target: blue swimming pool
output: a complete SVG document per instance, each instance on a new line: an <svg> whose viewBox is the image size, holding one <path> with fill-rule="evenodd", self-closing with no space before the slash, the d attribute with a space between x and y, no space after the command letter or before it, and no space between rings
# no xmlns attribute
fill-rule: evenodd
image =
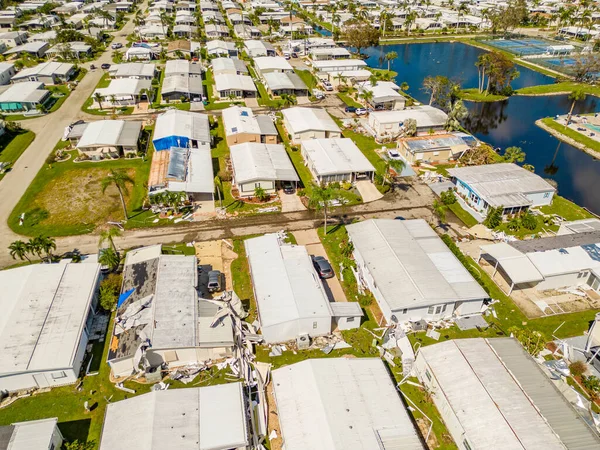
<svg viewBox="0 0 600 450"><path fill-rule="evenodd" d="M589 129L590 130L595 132L600 133L600 126L599 126L592 124L584 124L584 127Z"/></svg>

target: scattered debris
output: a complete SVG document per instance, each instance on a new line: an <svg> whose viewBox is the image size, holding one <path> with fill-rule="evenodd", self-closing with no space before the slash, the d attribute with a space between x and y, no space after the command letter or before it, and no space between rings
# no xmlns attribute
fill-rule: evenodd
<svg viewBox="0 0 600 450"><path fill-rule="evenodd" d="M437 341L438 341L440 337L440 333L432 328L427 330L426 335L427 336Z"/></svg>
<svg viewBox="0 0 600 450"><path fill-rule="evenodd" d="M277 345L273 345L269 354L270 357L282 356L283 351L281 347Z"/></svg>
<svg viewBox="0 0 600 450"><path fill-rule="evenodd" d="M135 390L124 387L122 382L118 383L116 383L115 386L117 389L133 394L137 393L136 392Z"/></svg>

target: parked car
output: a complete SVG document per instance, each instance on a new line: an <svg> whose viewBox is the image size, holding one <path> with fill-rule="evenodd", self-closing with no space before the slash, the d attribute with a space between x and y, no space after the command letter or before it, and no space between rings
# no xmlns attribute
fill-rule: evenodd
<svg viewBox="0 0 600 450"><path fill-rule="evenodd" d="M107 63L105 63L101 65L101 68L104 70L108 70L111 66L111 64Z"/></svg>
<svg viewBox="0 0 600 450"><path fill-rule="evenodd" d="M284 193L289 194L293 194L295 191L294 187L292 183L288 181L287 181L283 183L283 189Z"/></svg>
<svg viewBox="0 0 600 450"><path fill-rule="evenodd" d="M212 270L214 271L209 271L208 276L208 283L207 285L209 292L218 292L223 290L224 284L224 278L223 273L217 270Z"/></svg>
<svg viewBox="0 0 600 450"><path fill-rule="evenodd" d="M368 112L366 108L357 108L355 112L355 114L360 115L364 115Z"/></svg>
<svg viewBox="0 0 600 450"><path fill-rule="evenodd" d="M346 106L345 108L345 112L350 113L355 113L357 109L356 107L350 106Z"/></svg>
<svg viewBox="0 0 600 450"><path fill-rule="evenodd" d="M112 49L119 49L123 47L123 44L121 43L113 43L111 46Z"/></svg>
<svg viewBox="0 0 600 450"><path fill-rule="evenodd" d="M324 92L318 89L313 89L312 92L313 96L317 99L320 100L325 98Z"/></svg>
<svg viewBox="0 0 600 450"><path fill-rule="evenodd" d="M329 262L324 257L320 256L314 256L313 259L313 264L317 272L321 278L326 279L334 277L334 272Z"/></svg>
<svg viewBox="0 0 600 450"><path fill-rule="evenodd" d="M400 160L402 159L399 153L396 149L391 149L387 151L387 155L389 159L394 160Z"/></svg>
<svg viewBox="0 0 600 450"><path fill-rule="evenodd" d="M322 83L325 90L328 91L333 91L333 87L330 82L326 81L325 81Z"/></svg>
<svg viewBox="0 0 600 450"><path fill-rule="evenodd" d="M294 58L298 58L298 54L296 52L292 52L291 57Z"/></svg>

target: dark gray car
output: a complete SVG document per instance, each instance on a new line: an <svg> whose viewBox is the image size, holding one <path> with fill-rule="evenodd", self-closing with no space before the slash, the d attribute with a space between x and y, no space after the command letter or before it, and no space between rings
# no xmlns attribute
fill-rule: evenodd
<svg viewBox="0 0 600 450"><path fill-rule="evenodd" d="M218 292L223 290L224 286L224 278L223 273L217 270L213 270L208 272L208 283L207 285L209 292Z"/></svg>
<svg viewBox="0 0 600 450"><path fill-rule="evenodd" d="M318 273L321 278L326 279L334 277L334 272L329 262L324 257L320 256L314 256L313 259L313 264Z"/></svg>

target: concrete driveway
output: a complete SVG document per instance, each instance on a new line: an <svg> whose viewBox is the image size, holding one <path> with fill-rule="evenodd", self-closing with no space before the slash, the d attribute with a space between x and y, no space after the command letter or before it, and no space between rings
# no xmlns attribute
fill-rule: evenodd
<svg viewBox="0 0 600 450"><path fill-rule="evenodd" d="M306 210L306 208L297 194L298 193L290 194L286 194L282 189L278 190L278 195L281 201L282 213L298 211L302 211Z"/></svg>
<svg viewBox="0 0 600 450"><path fill-rule="evenodd" d="M362 180L357 182L356 183L356 187L360 194L362 198L364 203L375 201L381 199L383 196L372 182L368 180Z"/></svg>
<svg viewBox="0 0 600 450"><path fill-rule="evenodd" d="M322 256L328 259L328 256L323 246L315 229L308 229L306 230L296 231L293 233L299 245L304 245L311 256ZM322 280L328 297L331 302L348 302L337 276L332 278Z"/></svg>

